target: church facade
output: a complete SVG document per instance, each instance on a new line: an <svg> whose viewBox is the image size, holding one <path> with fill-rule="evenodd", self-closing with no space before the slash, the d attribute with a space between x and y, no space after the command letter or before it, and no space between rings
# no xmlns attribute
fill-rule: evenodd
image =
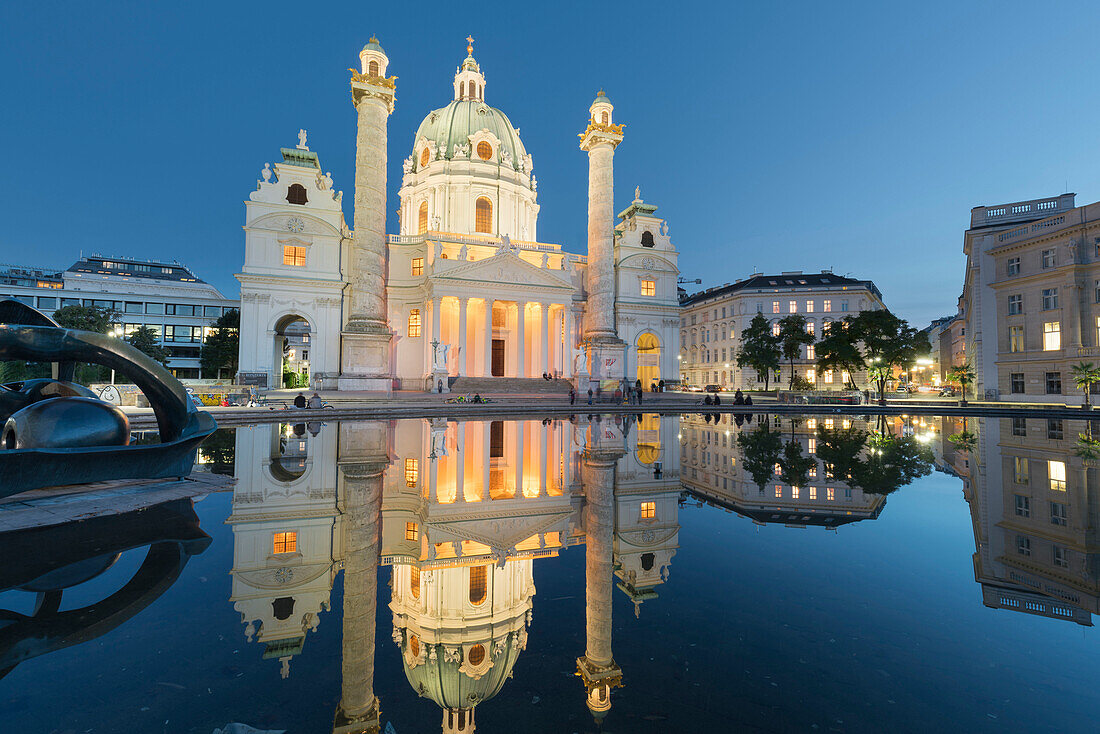
<svg viewBox="0 0 1100 734"><path fill-rule="evenodd" d="M589 156L588 242L583 255L537 239L538 188L533 159L507 115L486 103L486 80L470 46L454 77L451 102L426 116L414 134L410 154L402 162L398 234L386 234L388 117L394 106L397 77L387 76L389 59L373 37L360 54L360 71L353 72L351 84L357 112L357 149L353 228L344 221L341 195L300 132L298 147L281 149L282 162L266 166L246 205L245 260L242 270L240 381L272 387L285 384L287 334L307 331L308 359L304 367L312 388L345 390L434 389L472 391L527 389L546 374L585 390L591 385L641 381L644 386L679 381L675 342L679 326L677 252L668 235L668 225L640 195L615 216L612 160L624 133L604 92L594 99L579 145Z"/></svg>

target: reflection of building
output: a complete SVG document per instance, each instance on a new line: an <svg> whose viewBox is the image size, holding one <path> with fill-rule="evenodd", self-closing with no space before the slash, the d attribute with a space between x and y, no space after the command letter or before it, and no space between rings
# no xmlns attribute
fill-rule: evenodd
<svg viewBox="0 0 1100 734"><path fill-rule="evenodd" d="M1078 435L1086 431L1084 422L1056 419L1010 418L971 420L971 430L978 434L978 447L971 463L971 477L966 493L974 525L975 539L974 569L986 606L1074 621L1091 626L1091 615L1100 611L1100 574L1097 570L1097 534L1093 515L1099 478L1095 462L1082 459L1075 454Z"/></svg>
<svg viewBox="0 0 1100 734"><path fill-rule="evenodd" d="M774 275L755 274L744 280L710 289L681 298L679 358L685 383L698 386L716 384L732 390L754 388L757 380L756 370L736 367L736 356L742 333L757 314L763 315L777 332L781 318L793 314L803 315L807 323L807 331L820 337L826 324L856 315L861 311L885 308L878 288L870 280L858 280L824 271L817 273L795 271ZM801 357L794 362L798 376L825 389L842 389L845 383L842 374L817 374L813 345L802 347ZM858 385L863 379L861 374L855 376ZM785 359L781 366L785 371L788 365Z"/></svg>
<svg viewBox="0 0 1100 734"><path fill-rule="evenodd" d="M596 543L585 550L590 566L588 593L590 648L586 655L591 707L600 717L607 711L614 667L610 654L610 606L615 584L637 604L656 597L655 587L667 580L677 541L678 445L672 439L678 418L644 415L639 423L610 420L579 424L562 421L409 421L273 427L237 432L238 480L231 519L235 538L233 598L249 637L265 644L264 656L281 660L283 675L326 609L337 569L344 567L343 688L335 732L373 731L379 710L373 684L374 595L377 565L393 565L391 602L395 638L411 688L441 707L444 732L473 732L477 707L501 691L526 643L533 612L533 564L596 535Z"/></svg>
<svg viewBox="0 0 1100 734"><path fill-rule="evenodd" d="M699 415L683 415L680 429L683 484L696 496L716 505L729 509L760 524L779 523L792 527L819 526L830 528L861 520L877 518L885 505L886 497L851 487L831 475L824 464L816 456L818 426L826 429L867 428L863 417L828 417L818 416L794 420L778 417L756 416L761 420L772 420L772 430L777 431L783 442L794 442L801 448L803 456L812 459L805 486L794 486L781 480L779 466L761 487L746 468L743 454L737 445L737 434L758 429L762 424L747 423L737 428L734 415L724 414L715 422L709 422Z"/></svg>

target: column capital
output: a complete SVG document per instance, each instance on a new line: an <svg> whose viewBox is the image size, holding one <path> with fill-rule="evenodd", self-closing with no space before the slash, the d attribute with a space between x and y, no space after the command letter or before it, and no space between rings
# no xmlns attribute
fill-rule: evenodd
<svg viewBox="0 0 1100 734"><path fill-rule="evenodd" d="M347 479L356 480L362 480L382 476L389 465L387 461L370 461L366 462L359 462L340 465L340 469Z"/></svg>
<svg viewBox="0 0 1100 734"><path fill-rule="evenodd" d="M352 70L351 83L353 106L358 109L361 103L366 100L378 102L384 106L388 115L393 112L395 105L395 86L396 76L388 78L359 73Z"/></svg>
<svg viewBox="0 0 1100 734"><path fill-rule="evenodd" d="M608 145L614 150L623 140L623 124L610 124L606 125L590 122L585 131L580 134L580 148L588 153L601 146Z"/></svg>

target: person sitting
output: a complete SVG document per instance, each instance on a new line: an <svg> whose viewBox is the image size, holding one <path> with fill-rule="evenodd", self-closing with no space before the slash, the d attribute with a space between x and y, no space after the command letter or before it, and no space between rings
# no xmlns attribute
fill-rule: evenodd
<svg viewBox="0 0 1100 734"><path fill-rule="evenodd" d="M713 397L713 404L716 405L721 405L721 401L720 397L716 392Z"/></svg>
<svg viewBox="0 0 1100 734"><path fill-rule="evenodd" d="M294 399L293 403L295 408L305 409L307 405L307 401L303 393L299 391L299 393Z"/></svg>
<svg viewBox="0 0 1100 734"><path fill-rule="evenodd" d="M482 403L483 401L479 393L475 393L473 398L472 401L474 403Z"/></svg>
<svg viewBox="0 0 1100 734"><path fill-rule="evenodd" d="M323 407L323 402L318 393L315 391L308 401L308 407L311 409L319 409Z"/></svg>
<svg viewBox="0 0 1100 734"><path fill-rule="evenodd" d="M734 400L734 405L744 405L744 396L741 390L737 389L735 393Z"/></svg>
<svg viewBox="0 0 1100 734"><path fill-rule="evenodd" d="M713 403L712 399L708 394L704 399L704 404L707 405L712 405Z"/></svg>
<svg viewBox="0 0 1100 734"><path fill-rule="evenodd" d="M749 406L753 405L753 401L752 400L751 395L745 397L744 404Z"/></svg>

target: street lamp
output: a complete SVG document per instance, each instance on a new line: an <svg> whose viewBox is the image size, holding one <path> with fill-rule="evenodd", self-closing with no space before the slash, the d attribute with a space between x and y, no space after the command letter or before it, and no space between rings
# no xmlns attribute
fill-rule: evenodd
<svg viewBox="0 0 1100 734"><path fill-rule="evenodd" d="M121 339L124 333L123 327L118 324L114 324L110 330L109 335L117 339ZM111 370L110 384L114 386L116 375L115 370L113 367Z"/></svg>

